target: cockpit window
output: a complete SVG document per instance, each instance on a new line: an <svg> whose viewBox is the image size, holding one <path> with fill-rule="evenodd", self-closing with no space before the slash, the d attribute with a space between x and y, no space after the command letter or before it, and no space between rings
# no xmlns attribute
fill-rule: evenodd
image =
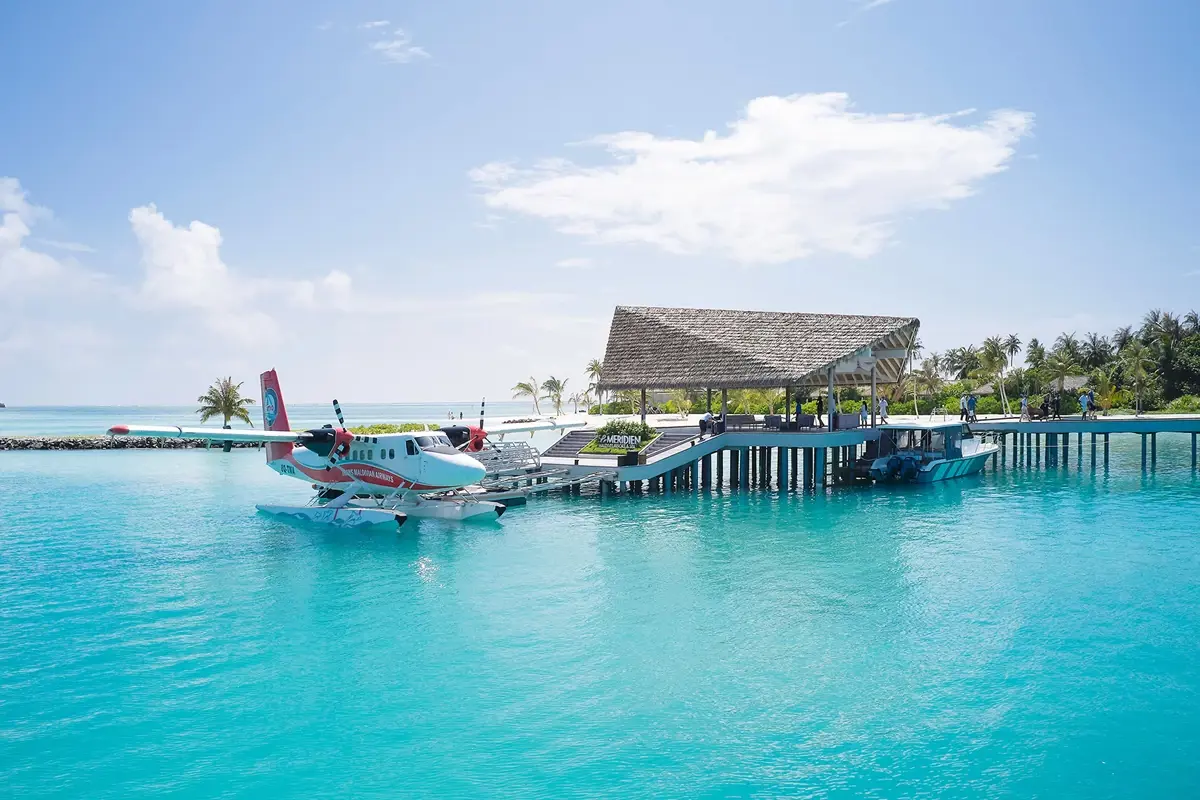
<svg viewBox="0 0 1200 800"><path fill-rule="evenodd" d="M416 442L423 448L433 447L437 444L435 437L429 436L416 436Z"/></svg>
<svg viewBox="0 0 1200 800"><path fill-rule="evenodd" d="M413 440L409 439L410 440L406 440L406 447L407 455L414 456L418 454L417 446Z"/></svg>

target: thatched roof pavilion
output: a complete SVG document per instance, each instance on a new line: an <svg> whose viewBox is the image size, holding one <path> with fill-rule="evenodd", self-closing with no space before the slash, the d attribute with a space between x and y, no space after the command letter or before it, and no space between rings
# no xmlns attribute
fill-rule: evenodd
<svg viewBox="0 0 1200 800"><path fill-rule="evenodd" d="M887 384L901 380L908 351L915 340L920 320L902 317L620 306L615 309L607 345L600 384L603 390L650 389L734 389L826 386L831 380L834 385L867 385L876 380Z"/></svg>

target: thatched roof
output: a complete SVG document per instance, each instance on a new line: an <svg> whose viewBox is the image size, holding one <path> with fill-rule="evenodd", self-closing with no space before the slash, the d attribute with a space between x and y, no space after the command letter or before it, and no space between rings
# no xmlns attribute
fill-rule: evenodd
<svg viewBox="0 0 1200 800"><path fill-rule="evenodd" d="M877 380L882 383L896 382L903 374L905 357L900 353L913 343L920 322L916 318L678 308L616 307L605 353L601 387L606 390L649 388L771 388L825 385L827 368L872 348L877 353ZM834 381L840 385L861 385L870 381L869 372L837 371Z"/></svg>

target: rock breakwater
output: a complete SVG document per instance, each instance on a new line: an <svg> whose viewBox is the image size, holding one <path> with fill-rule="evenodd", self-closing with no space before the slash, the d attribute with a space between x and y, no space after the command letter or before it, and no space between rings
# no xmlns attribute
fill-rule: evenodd
<svg viewBox="0 0 1200 800"><path fill-rule="evenodd" d="M176 449L203 448L209 446L208 442L202 440L184 439L161 439L150 437L115 437L96 435L94 436L0 436L0 451L31 450L54 450L59 451L82 450L139 449ZM259 444L235 442L233 448L257 448ZM223 443L215 442L210 444L214 448L221 448Z"/></svg>

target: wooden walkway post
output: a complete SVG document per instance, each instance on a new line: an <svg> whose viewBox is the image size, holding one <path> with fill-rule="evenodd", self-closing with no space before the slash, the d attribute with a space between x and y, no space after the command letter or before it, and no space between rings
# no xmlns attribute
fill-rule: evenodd
<svg viewBox="0 0 1200 800"><path fill-rule="evenodd" d="M1107 432L1103 434L1104 438L1104 465L1106 471L1109 465L1109 435Z"/></svg>
<svg viewBox="0 0 1200 800"><path fill-rule="evenodd" d="M1145 471L1147 466L1147 435L1143 433L1141 436L1141 466L1143 471Z"/></svg>

